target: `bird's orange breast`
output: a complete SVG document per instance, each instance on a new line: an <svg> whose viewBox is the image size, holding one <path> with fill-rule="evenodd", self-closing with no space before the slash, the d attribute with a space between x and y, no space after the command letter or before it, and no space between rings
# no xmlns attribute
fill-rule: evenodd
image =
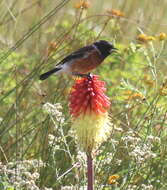
<svg viewBox="0 0 167 190"><path fill-rule="evenodd" d="M94 69L100 64L102 63L103 59L97 51L94 51L90 53L87 57L80 59L75 60L72 64L71 62L71 71L73 72L86 73Z"/></svg>

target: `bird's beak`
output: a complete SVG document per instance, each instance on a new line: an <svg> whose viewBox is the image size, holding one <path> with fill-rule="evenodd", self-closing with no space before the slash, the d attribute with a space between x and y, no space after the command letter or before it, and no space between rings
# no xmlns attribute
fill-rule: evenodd
<svg viewBox="0 0 167 190"><path fill-rule="evenodd" d="M116 48L112 48L110 51L110 53L117 52L119 50Z"/></svg>

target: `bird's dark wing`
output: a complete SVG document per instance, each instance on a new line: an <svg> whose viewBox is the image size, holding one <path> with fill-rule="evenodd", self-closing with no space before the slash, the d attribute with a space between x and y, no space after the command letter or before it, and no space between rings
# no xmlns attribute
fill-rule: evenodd
<svg viewBox="0 0 167 190"><path fill-rule="evenodd" d="M61 65L67 62L69 62L77 59L81 59L86 57L90 55L89 54L94 50L94 47L90 45L91 46L86 46L82 48L81 48L76 51L72 53L66 57L59 63L56 65Z"/></svg>

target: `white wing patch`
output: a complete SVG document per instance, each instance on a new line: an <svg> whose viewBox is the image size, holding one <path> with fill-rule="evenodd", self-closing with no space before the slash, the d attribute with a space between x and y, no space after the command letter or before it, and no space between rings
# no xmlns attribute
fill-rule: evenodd
<svg viewBox="0 0 167 190"><path fill-rule="evenodd" d="M71 69L70 68L71 62L67 62L63 64L61 64L56 66L56 68L62 68L60 70L55 73L57 74L68 73L66 74L70 73L69 74L71 73Z"/></svg>

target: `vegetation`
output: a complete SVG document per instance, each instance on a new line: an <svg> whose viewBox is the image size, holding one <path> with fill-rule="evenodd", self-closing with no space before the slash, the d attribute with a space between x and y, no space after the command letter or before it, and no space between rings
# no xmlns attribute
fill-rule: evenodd
<svg viewBox="0 0 167 190"><path fill-rule="evenodd" d="M166 42L167 14L166 10L167 4L165 0L159 1L155 0L149 1L144 0L136 1L132 0L118 1L81 1L59 0L53 1L41 0L12 0L8 1L2 0L0 4L0 62L1 66L0 73L0 167L0 190L54 190L83 189L86 185L86 162L85 155L78 146L74 133L71 129L71 118L68 107L68 95L74 79L67 76L53 76L45 81L39 81L39 75L51 68L65 56L74 50L100 39L104 39L113 42L120 52L108 57L103 64L93 72L106 82L107 93L111 101L110 119L112 131L107 141L103 143L96 153L95 166L95 189L102 190L163 190L167 189L167 144L166 140L167 130L167 108L166 104L167 98L167 82L166 73L167 67Z"/></svg>

